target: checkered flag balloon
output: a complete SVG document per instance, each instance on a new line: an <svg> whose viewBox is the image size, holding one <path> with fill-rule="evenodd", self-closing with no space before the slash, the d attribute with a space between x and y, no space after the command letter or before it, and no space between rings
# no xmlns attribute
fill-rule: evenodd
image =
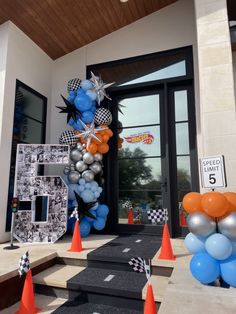
<svg viewBox="0 0 236 314"><path fill-rule="evenodd" d="M94 116L94 121L96 125L110 125L112 121L112 115L109 109L108 109L101 107L96 110Z"/></svg>
<svg viewBox="0 0 236 314"><path fill-rule="evenodd" d="M146 264L145 260L144 259L140 257L135 257L137 258L131 258L131 260L127 263L132 267L134 271L140 273L145 273L148 281L150 278L150 265Z"/></svg>
<svg viewBox="0 0 236 314"><path fill-rule="evenodd" d="M132 208L132 204L130 200L125 201L122 205L122 208L127 209L131 209Z"/></svg>
<svg viewBox="0 0 236 314"><path fill-rule="evenodd" d="M27 252L20 258L18 272L21 277L22 275L27 273L30 269L29 253Z"/></svg>
<svg viewBox="0 0 236 314"><path fill-rule="evenodd" d="M77 220L79 220L78 210L76 206L70 216L70 218L74 218L73 217Z"/></svg>
<svg viewBox="0 0 236 314"><path fill-rule="evenodd" d="M82 79L77 78L75 78L70 80L69 79L67 87L68 91L68 92L73 91L75 91L79 89L80 88L81 80Z"/></svg>
<svg viewBox="0 0 236 314"><path fill-rule="evenodd" d="M153 224L158 224L166 223L168 220L168 212L167 208L162 208L164 209L156 209L148 210L147 212L148 218L152 223Z"/></svg>
<svg viewBox="0 0 236 314"><path fill-rule="evenodd" d="M59 139L59 144L66 145L75 146L76 142L76 137L74 136L76 136L74 132L69 130L68 131L64 131L61 135Z"/></svg>

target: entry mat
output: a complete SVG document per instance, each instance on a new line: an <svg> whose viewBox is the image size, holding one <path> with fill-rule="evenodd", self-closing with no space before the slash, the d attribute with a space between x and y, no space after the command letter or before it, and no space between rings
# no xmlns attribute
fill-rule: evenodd
<svg viewBox="0 0 236 314"><path fill-rule="evenodd" d="M96 249L88 254L87 259L90 260L113 262L127 263L131 258L136 257L141 257L145 259L152 259L161 246L161 237L155 236L151 236L141 235L135 234L137 235L127 235L121 236Z"/></svg>
<svg viewBox="0 0 236 314"><path fill-rule="evenodd" d="M131 309L127 309L123 308L100 304L90 303L80 303L77 301L68 301L63 305L53 312L55 314L79 314L77 313L86 314L141 314L144 312Z"/></svg>

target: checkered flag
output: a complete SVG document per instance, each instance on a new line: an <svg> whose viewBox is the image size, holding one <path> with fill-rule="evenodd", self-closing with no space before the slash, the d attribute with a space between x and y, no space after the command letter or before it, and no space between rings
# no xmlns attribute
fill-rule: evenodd
<svg viewBox="0 0 236 314"><path fill-rule="evenodd" d="M143 273L145 272L148 281L150 278L150 264L146 264L145 259L144 259L140 257L135 257L137 258L131 258L131 260L127 263L132 267L135 272Z"/></svg>
<svg viewBox="0 0 236 314"><path fill-rule="evenodd" d="M127 209L131 209L132 208L132 204L130 200L128 200L123 203L122 204L122 208Z"/></svg>
<svg viewBox="0 0 236 314"><path fill-rule="evenodd" d="M159 224L166 223L168 220L168 212L167 208L162 208L164 209L155 209L149 210L147 211L148 219L153 223L151 224L156 224L161 223Z"/></svg>
<svg viewBox="0 0 236 314"><path fill-rule="evenodd" d="M72 79L68 81L68 85L67 86L68 92L73 91L74 91L78 90L81 86L80 87L81 83L81 79L77 78L73 79Z"/></svg>
<svg viewBox="0 0 236 314"><path fill-rule="evenodd" d="M27 252L20 258L18 272L21 278L22 275L27 273L30 269L29 253Z"/></svg>
<svg viewBox="0 0 236 314"><path fill-rule="evenodd" d="M71 215L70 214L70 218L74 218L73 217L77 220L79 220L78 209L79 208L75 207Z"/></svg>

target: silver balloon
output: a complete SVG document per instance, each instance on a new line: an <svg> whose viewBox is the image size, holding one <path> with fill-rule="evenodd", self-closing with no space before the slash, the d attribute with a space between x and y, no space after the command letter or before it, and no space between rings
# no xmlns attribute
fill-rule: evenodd
<svg viewBox="0 0 236 314"><path fill-rule="evenodd" d="M92 154L88 152L86 152L83 156L83 161L87 164L92 164L94 162L94 158Z"/></svg>
<svg viewBox="0 0 236 314"><path fill-rule="evenodd" d="M93 171L89 170L87 170L82 173L82 178L83 178L88 182L90 182L94 180L94 175Z"/></svg>
<svg viewBox="0 0 236 314"><path fill-rule="evenodd" d="M69 181L74 184L77 183L80 178L80 176L79 172L75 171L71 171L68 176Z"/></svg>
<svg viewBox="0 0 236 314"><path fill-rule="evenodd" d="M97 161L102 161L103 157L104 156L100 153L95 153L94 156L94 160Z"/></svg>
<svg viewBox="0 0 236 314"><path fill-rule="evenodd" d="M80 151L84 150L83 149L83 145L81 143L77 143L77 149Z"/></svg>
<svg viewBox="0 0 236 314"><path fill-rule="evenodd" d="M231 213L225 217L218 221L218 228L220 232L221 233L227 237L233 240L236 240L236 212L233 212Z"/></svg>
<svg viewBox="0 0 236 314"><path fill-rule="evenodd" d="M87 151L84 147L82 150L82 151L83 156L86 152L87 154Z"/></svg>
<svg viewBox="0 0 236 314"><path fill-rule="evenodd" d="M65 166L64 170L63 171L63 172L66 176L70 171L70 167L69 166Z"/></svg>
<svg viewBox="0 0 236 314"><path fill-rule="evenodd" d="M75 166L76 170L80 172L81 172L85 171L88 167L87 164L86 164L81 160L82 161L78 161Z"/></svg>
<svg viewBox="0 0 236 314"><path fill-rule="evenodd" d="M96 174L99 174L97 173L101 172L102 168L101 164L99 162L95 162L91 164L89 168Z"/></svg>
<svg viewBox="0 0 236 314"><path fill-rule="evenodd" d="M196 212L187 216L187 222L190 232L197 236L201 236L205 237L215 232L216 230L216 222L208 216L205 214L200 212Z"/></svg>
<svg viewBox="0 0 236 314"><path fill-rule="evenodd" d="M70 159L75 162L76 162L82 159L82 153L77 149L73 149L72 151L71 149L70 155Z"/></svg>

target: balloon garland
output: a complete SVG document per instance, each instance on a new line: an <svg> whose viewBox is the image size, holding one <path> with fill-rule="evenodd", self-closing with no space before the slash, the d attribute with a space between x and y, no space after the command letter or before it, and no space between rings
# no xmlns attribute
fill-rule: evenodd
<svg viewBox="0 0 236 314"><path fill-rule="evenodd" d="M193 276L199 281L204 284L208 284L214 282L217 278L222 278L229 286L236 287L236 193L230 192L223 193L217 192L208 192L201 195L200 193L190 192L183 197L183 206L188 213L187 222L190 232L185 239L185 244L190 253L194 254L190 263L190 270Z"/></svg>
<svg viewBox="0 0 236 314"><path fill-rule="evenodd" d="M105 226L109 209L105 204L99 204L98 200L103 190L102 186L100 186L103 165L102 163L103 157L109 150L109 139L114 135L109 126L112 121L112 115L109 109L102 107L101 102L106 98L110 99L105 90L114 83L105 84L100 77L96 77L91 71L91 78L88 80L83 80L76 78L69 81L67 86L68 92L68 98L62 96L65 106L57 106L61 113L67 113L67 122L74 130L63 131L59 139L59 143L69 145L71 149L70 154L70 164L64 167L64 179L68 186L68 199L69 197L68 207L73 208L78 207L78 200L81 199L80 205L96 202L95 206L89 210L93 215L94 219L88 216L84 215L80 222L80 229L82 238L88 236L92 227L97 230L102 230ZM119 139L118 146L121 147L123 139Z"/></svg>

